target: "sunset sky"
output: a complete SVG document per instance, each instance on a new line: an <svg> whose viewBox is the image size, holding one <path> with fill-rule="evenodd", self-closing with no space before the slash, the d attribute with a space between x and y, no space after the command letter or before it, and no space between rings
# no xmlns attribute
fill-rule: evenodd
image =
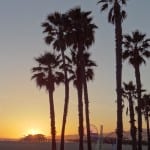
<svg viewBox="0 0 150 150"><path fill-rule="evenodd" d="M48 95L43 88L43 90L39 90L36 86L35 82L31 80L31 68L35 66L34 57L37 57L45 51L49 51L53 47L49 47L44 43L41 23L45 21L47 15L56 11L65 12L74 7L81 6L82 10L92 11L93 21L98 27L95 36L95 42L90 49L93 59L97 62L98 66L95 70L95 76L94 81L88 84L90 101L90 112L91 124L97 125L98 130L101 123L104 127L104 132L110 132L115 130L116 126L116 111L115 74L115 54L114 27L107 22L107 13L101 13L98 5L96 5L97 1L91 0L0 0L0 138L17 138L22 137L30 133L41 133L46 135L50 135L50 127L49 110ZM149 18L150 10L150 0L129 0L126 9L128 15L123 25L123 33L130 33L136 29L138 29L142 32L147 34L147 37L150 37L150 16ZM78 118L76 89L70 85L71 90L70 97L69 111L66 129L66 134L73 134L78 132ZM64 89L62 85L61 87L57 87L54 94L56 117L56 125L57 135L60 134L62 120L64 96ZM150 59L146 66L142 66L141 70L141 74L143 86L146 89L150 92ZM131 80L135 81L133 68L128 63L124 63L123 70L123 81L127 82ZM124 126L125 130L129 130L129 118L126 118L124 113Z"/></svg>

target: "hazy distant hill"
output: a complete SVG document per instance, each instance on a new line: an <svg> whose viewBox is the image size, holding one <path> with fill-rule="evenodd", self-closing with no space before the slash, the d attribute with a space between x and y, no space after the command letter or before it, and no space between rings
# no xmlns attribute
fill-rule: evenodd
<svg viewBox="0 0 150 150"><path fill-rule="evenodd" d="M102 136L106 137L110 137L115 138L116 137L116 133L115 132L112 132L108 133L104 133L104 135ZM130 132L131 131L124 131L123 136L125 139L129 139L130 140L131 139ZM142 131L143 136L143 140L147 140L147 133L146 129L143 129L143 133Z"/></svg>

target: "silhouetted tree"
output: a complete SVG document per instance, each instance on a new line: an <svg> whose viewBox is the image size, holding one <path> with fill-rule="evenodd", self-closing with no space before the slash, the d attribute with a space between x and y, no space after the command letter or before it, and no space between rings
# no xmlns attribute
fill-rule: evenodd
<svg viewBox="0 0 150 150"><path fill-rule="evenodd" d="M21 139L21 141L32 142L42 142L47 141L47 138L42 134L38 134L32 135L30 134L26 136Z"/></svg>
<svg viewBox="0 0 150 150"><path fill-rule="evenodd" d="M135 120L136 122L134 115L135 117L134 108L134 103L133 99L137 98L136 97L136 89L131 80L128 84L124 83L123 92L123 97L127 99L129 104L129 106L127 109L128 111L128 109L129 108L130 120L130 134L132 138L132 150L137 150L137 142L136 135L136 131ZM128 112L127 110L127 114Z"/></svg>
<svg viewBox="0 0 150 150"><path fill-rule="evenodd" d="M146 38L146 34L142 34L137 30L133 32L132 31L132 35L126 34L128 35L124 35L123 45L124 45L123 59L125 60L128 59L129 63L134 67L136 80L137 91L138 105L138 149L141 150L142 148L142 122L141 105L141 82L140 69L140 65L141 67L142 63L146 63L145 58L149 58L150 56L150 51L149 53L148 49L150 46L150 39L144 39Z"/></svg>
<svg viewBox="0 0 150 150"><path fill-rule="evenodd" d="M108 22L114 24L115 28L115 35L116 53L116 83L117 101L117 150L122 150L122 145L123 129L122 112L122 95L121 91L122 79L122 24L123 18L124 20L126 16L126 12L123 10L123 6L126 5L126 1L128 0L99 0L98 3L99 4L100 2L101 6L101 11L104 11L108 9L110 5L110 9L108 15Z"/></svg>
<svg viewBox="0 0 150 150"><path fill-rule="evenodd" d="M142 108L146 123L147 127L147 132L148 146L148 150L150 150L150 127L149 123L150 119L150 94L144 94L142 98Z"/></svg>
<svg viewBox="0 0 150 150"><path fill-rule="evenodd" d="M89 138L90 141L91 139L91 135L90 124L89 109L89 102L88 91L87 82L91 80L93 80L94 76L93 66L94 68L96 65L96 63L92 60L90 58L91 54L90 56L90 53L86 52L83 53L84 63L85 61L84 68L84 74L85 72L84 76L85 82L83 84L84 97L85 109L86 125L87 140ZM76 67L74 68L76 68L72 77L72 79L74 80L74 84L76 88L77 86L77 65L76 65L78 60L77 56L78 57L76 52L74 51L72 51L72 59L73 63Z"/></svg>
<svg viewBox="0 0 150 150"><path fill-rule="evenodd" d="M61 69L63 69L64 75L65 92L64 107L63 117L62 124L61 135L60 150L64 150L64 139L65 129L67 117L68 112L69 98L69 84L68 77L67 68L70 67L68 61L71 63L71 61L65 54L66 46L67 48L66 42L66 38L65 37L68 26L68 23L67 18L65 14L62 14L58 12L56 12L49 15L48 16L46 20L42 25L43 28L44 26L44 33L46 33L45 41L48 45L52 44L54 49L61 52L62 64L63 62Z"/></svg>
<svg viewBox="0 0 150 150"><path fill-rule="evenodd" d="M77 80L78 102L79 120L79 150L83 150L83 102L82 98L83 92L83 83L85 82L84 77L84 67L85 63L83 57L83 52L87 49L93 44L94 40L94 33L96 28L97 28L95 24L92 23L92 17L90 17L91 11L86 11L88 12L83 11L82 12L80 8L76 8L69 10L67 14L68 15L69 23L70 21L67 36L67 42L68 46L72 47L73 50L77 51L77 58L78 56L77 63ZM88 150L91 150L91 140L89 135L88 140ZM89 134L90 136L90 133Z"/></svg>
<svg viewBox="0 0 150 150"><path fill-rule="evenodd" d="M82 54L84 55L84 74L83 78L84 76L83 80L84 78L84 84L83 82L84 86L83 85L84 89L84 96L85 110L86 126L87 138L88 142L91 141L91 133L90 124L89 109L89 100L88 91L87 82L91 80L93 80L94 76L93 66L94 68L96 65L96 63L90 59L90 55L91 54L87 53Z"/></svg>
<svg viewBox="0 0 150 150"><path fill-rule="evenodd" d="M52 150L56 150L56 140L55 138L56 134L55 119L54 102L53 95L55 88L55 84L58 84L63 81L63 75L62 73L57 71L59 69L55 69L58 67L59 63L57 62L59 62L58 58L60 58L55 56L55 55L46 52L45 54L40 56L40 57L35 58L35 60L38 64L38 66L37 67L33 67L32 70L33 74L32 79L35 79L37 86L41 88L44 87L45 87L48 92L49 96L50 114L51 122L51 126L52 144Z"/></svg>

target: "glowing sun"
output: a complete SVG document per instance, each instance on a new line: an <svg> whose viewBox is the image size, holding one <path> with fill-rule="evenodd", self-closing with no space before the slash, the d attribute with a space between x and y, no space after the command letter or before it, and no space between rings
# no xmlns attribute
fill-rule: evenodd
<svg viewBox="0 0 150 150"><path fill-rule="evenodd" d="M28 135L29 134L33 135L40 134L40 130L32 128L33 129L29 129L28 131Z"/></svg>

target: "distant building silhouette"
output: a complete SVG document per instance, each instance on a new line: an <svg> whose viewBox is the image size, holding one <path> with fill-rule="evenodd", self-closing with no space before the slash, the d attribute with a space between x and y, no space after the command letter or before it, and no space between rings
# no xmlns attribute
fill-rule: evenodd
<svg viewBox="0 0 150 150"><path fill-rule="evenodd" d="M28 142L45 142L49 140L42 134L39 134L33 135L30 134L21 139L21 141Z"/></svg>

